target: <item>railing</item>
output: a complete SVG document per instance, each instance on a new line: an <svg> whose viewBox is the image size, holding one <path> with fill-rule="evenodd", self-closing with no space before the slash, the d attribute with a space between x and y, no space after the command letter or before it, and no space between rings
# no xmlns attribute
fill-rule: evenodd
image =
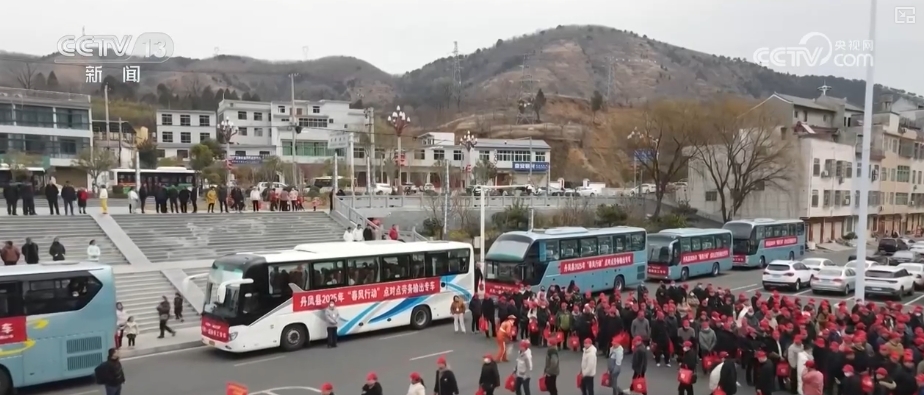
<svg viewBox="0 0 924 395"><path fill-rule="evenodd" d="M633 198L622 196L595 196L591 197L571 196L485 196L485 207L508 207L516 202L531 207L570 207L576 204L584 204L585 202L596 205L630 202ZM340 200L342 204L353 209L376 208L414 208L436 206L443 207L445 196L441 195L423 196L417 195L405 196L401 195L395 196L390 195L364 196L358 195L354 197L341 197ZM450 198L455 206L461 205L467 207L476 208L480 207L481 198L477 196L456 196Z"/></svg>
<svg viewBox="0 0 924 395"><path fill-rule="evenodd" d="M88 95L63 92L45 91L26 89L4 87L0 87L0 96L6 96L5 101L12 97L24 99L36 99L54 101L70 101L86 103L90 103L90 96Z"/></svg>
<svg viewBox="0 0 924 395"><path fill-rule="evenodd" d="M348 221L350 225L361 225L364 227L368 226L372 227L373 232L378 239L382 233L381 227L370 221L364 216L344 202L340 197L334 196L333 205L334 210L331 213L332 216L338 216Z"/></svg>

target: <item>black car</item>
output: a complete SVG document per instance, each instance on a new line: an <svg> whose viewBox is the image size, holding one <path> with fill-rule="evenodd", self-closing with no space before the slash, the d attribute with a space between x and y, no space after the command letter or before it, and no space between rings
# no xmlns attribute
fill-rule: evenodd
<svg viewBox="0 0 924 395"><path fill-rule="evenodd" d="M897 251L909 249L908 245L902 240L897 238L884 238L879 241L877 252L881 254L888 255L892 255Z"/></svg>

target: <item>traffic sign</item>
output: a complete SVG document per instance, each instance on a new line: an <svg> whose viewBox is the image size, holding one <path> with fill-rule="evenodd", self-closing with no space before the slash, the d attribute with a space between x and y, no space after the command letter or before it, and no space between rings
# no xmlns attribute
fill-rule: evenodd
<svg viewBox="0 0 924 395"><path fill-rule="evenodd" d="M348 148L350 141L351 134L346 132L338 131L334 131L330 133L328 140L328 149L343 149Z"/></svg>
<svg viewBox="0 0 924 395"><path fill-rule="evenodd" d="M656 158L657 154L654 150L634 150L635 159L641 162L649 162Z"/></svg>

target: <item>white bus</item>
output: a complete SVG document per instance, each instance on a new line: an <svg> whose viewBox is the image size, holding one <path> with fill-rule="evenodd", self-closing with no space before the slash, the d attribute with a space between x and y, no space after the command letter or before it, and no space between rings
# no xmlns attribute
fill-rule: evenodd
<svg viewBox="0 0 924 395"><path fill-rule="evenodd" d="M145 186L148 191L153 191L154 187L158 185L177 186L184 188L196 188L196 172L184 167L159 167L155 169L141 169L141 184ZM101 174L99 178L107 177L105 180L97 180L101 184L105 183L108 186L115 192L119 192L127 194L131 187L135 187L139 188L135 169L125 168L113 169L106 173Z"/></svg>
<svg viewBox="0 0 924 395"><path fill-rule="evenodd" d="M343 336L405 326L420 329L427 327L432 321L450 318L450 306L455 295L468 302L475 289L472 245L466 243L434 241L405 243L396 241L348 242L304 244L287 251L239 253L216 259L209 273L186 278L186 287L194 277L207 276L206 297L201 326L203 344L235 353L278 347L288 351L300 349L310 341L326 339L327 335L323 312L331 300L337 305L341 318L337 333Z"/></svg>

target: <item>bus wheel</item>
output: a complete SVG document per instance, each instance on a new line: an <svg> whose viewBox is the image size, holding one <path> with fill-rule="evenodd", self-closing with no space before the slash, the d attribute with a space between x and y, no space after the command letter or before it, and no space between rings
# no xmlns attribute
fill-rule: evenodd
<svg viewBox="0 0 924 395"><path fill-rule="evenodd" d="M766 269L767 265L767 264L766 260L764 256L761 256L760 259L759 264L760 262L760 266L762 269Z"/></svg>
<svg viewBox="0 0 924 395"><path fill-rule="evenodd" d="M789 259L790 261L794 260L794 252L790 251L789 254Z"/></svg>
<svg viewBox="0 0 924 395"><path fill-rule="evenodd" d="M681 270L681 274L680 278L681 282L684 282L688 280L689 278L689 272L688 268L684 268Z"/></svg>
<svg viewBox="0 0 924 395"><path fill-rule="evenodd" d="M8 372L5 368L0 367L0 395L12 395L14 394L13 390L13 386L11 378Z"/></svg>
<svg viewBox="0 0 924 395"><path fill-rule="evenodd" d="M720 268L718 262L714 263L712 270L712 275L713 277L717 277L720 273Z"/></svg>
<svg viewBox="0 0 924 395"><path fill-rule="evenodd" d="M625 286L625 282L623 277L622 275L618 275L614 280L614 292L622 292Z"/></svg>
<svg viewBox="0 0 924 395"><path fill-rule="evenodd" d="M427 306L419 306L414 308L411 314L411 322L410 324L413 329L418 330L426 328L430 324L432 317L430 310Z"/></svg>
<svg viewBox="0 0 924 395"><path fill-rule="evenodd" d="M305 326L298 324L291 324L284 328L281 335L281 346L284 351L294 351L303 348L308 340L308 336Z"/></svg>

